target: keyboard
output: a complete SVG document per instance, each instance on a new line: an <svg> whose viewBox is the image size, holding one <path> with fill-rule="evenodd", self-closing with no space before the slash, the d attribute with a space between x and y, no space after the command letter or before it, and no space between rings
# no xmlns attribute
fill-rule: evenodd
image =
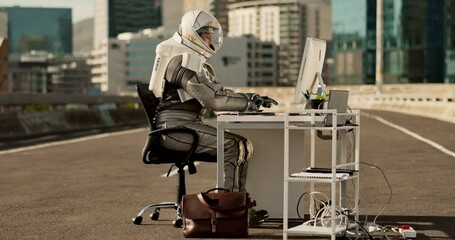
<svg viewBox="0 0 455 240"><path fill-rule="evenodd" d="M274 112L264 111L254 112L247 111L243 112L221 112L217 114L220 115L225 115L242 116L257 116L255 115L264 116L274 116L277 114Z"/></svg>
<svg viewBox="0 0 455 240"><path fill-rule="evenodd" d="M303 170L305 171L303 172L323 173L332 173L332 169L330 168L311 167L310 167L309 167ZM336 172L339 173L346 173L350 175L353 175L354 172L358 172L357 170L347 169L336 169Z"/></svg>

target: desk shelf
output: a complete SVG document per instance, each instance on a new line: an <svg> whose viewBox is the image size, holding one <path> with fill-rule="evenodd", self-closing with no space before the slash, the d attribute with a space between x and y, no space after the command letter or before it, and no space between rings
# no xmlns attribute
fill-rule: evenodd
<svg viewBox="0 0 455 240"><path fill-rule="evenodd" d="M287 239L287 234L330 236L332 240L346 231L346 226L337 223L337 206L346 207L346 194L348 181L353 181L355 198L354 211L355 217L358 221L359 183L359 170L360 114L360 110L354 110L350 113L339 114L334 110L287 110L285 114L284 131L284 171L283 206L283 239ZM289 183L293 182L310 185L311 191L314 191L315 183L330 184L330 199L331 205L327 206L330 208L329 220L323 224L319 223L315 225L309 223L310 221L292 228L288 228L289 192ZM310 152L309 167L316 167L315 145L316 132L319 130L329 131L332 135L325 139L331 141L331 165L329 173L321 174L325 178L317 177L308 177L305 171L305 177L295 177L291 176L289 166L290 166L289 131L301 130L310 132ZM347 162L347 153L346 134L350 131L354 131L354 152L353 161ZM340 116L350 116L352 122L348 125L336 126L337 118ZM352 174L341 177L336 177L337 169L348 168L354 171ZM326 125L321 120L321 116L329 114L333 115L331 127ZM308 164L308 160L301 159L302 166ZM337 149L338 143L340 146L340 157L337 156ZM337 193L337 186L340 186L340 193ZM338 201L337 194L341 194Z"/></svg>
<svg viewBox="0 0 455 240"><path fill-rule="evenodd" d="M292 234L307 235L324 236L331 235L332 231L331 227L318 226L314 226L301 224L299 225L285 230L287 233ZM336 225L334 232L337 235L343 233L346 229L345 227L337 226Z"/></svg>
<svg viewBox="0 0 455 240"><path fill-rule="evenodd" d="M355 173L351 176L340 178L333 178L335 179L329 178L322 178L302 177L295 177L289 176L283 180L290 182L298 182L321 183L325 183L340 182L345 181L352 180L358 177L359 175L356 173Z"/></svg>

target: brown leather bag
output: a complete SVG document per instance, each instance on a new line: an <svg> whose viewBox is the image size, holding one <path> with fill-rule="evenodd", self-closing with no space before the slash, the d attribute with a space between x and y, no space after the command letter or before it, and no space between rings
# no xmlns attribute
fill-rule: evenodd
<svg viewBox="0 0 455 240"><path fill-rule="evenodd" d="M190 238L240 238L248 236L248 209L256 206L256 201L251 202L248 192L230 192L226 189L215 188L208 191L196 194L184 195L182 201L182 208L184 221L183 232L184 236ZM226 192L211 192L216 190L222 190Z"/></svg>

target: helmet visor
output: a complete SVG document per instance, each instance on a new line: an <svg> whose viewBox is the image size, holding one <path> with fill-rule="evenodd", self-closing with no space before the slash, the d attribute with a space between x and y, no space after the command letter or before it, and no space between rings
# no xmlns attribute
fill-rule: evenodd
<svg viewBox="0 0 455 240"><path fill-rule="evenodd" d="M193 27L196 32L206 46L216 52L221 46L223 38L222 30L220 25L218 21L212 16L202 11L198 16L195 22Z"/></svg>

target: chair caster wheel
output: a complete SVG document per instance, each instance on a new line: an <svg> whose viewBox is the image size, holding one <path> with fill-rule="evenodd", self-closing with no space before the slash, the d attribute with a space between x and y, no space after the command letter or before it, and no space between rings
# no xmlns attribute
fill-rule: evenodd
<svg viewBox="0 0 455 240"><path fill-rule="evenodd" d="M173 222L173 226L177 228L181 228L183 224L183 219L177 219Z"/></svg>
<svg viewBox="0 0 455 240"><path fill-rule="evenodd" d="M155 220L155 221L159 219L159 215L160 217L159 211L154 210L156 211L155 212L151 214L150 215L151 220Z"/></svg>
<svg viewBox="0 0 455 240"><path fill-rule="evenodd" d="M142 219L144 219L140 216L138 216L132 219L132 220L135 225L140 225L142 223Z"/></svg>
<svg viewBox="0 0 455 240"><path fill-rule="evenodd" d="M155 220L155 221L159 219L160 213L160 208L156 208L152 214L150 214L150 216L151 220Z"/></svg>

